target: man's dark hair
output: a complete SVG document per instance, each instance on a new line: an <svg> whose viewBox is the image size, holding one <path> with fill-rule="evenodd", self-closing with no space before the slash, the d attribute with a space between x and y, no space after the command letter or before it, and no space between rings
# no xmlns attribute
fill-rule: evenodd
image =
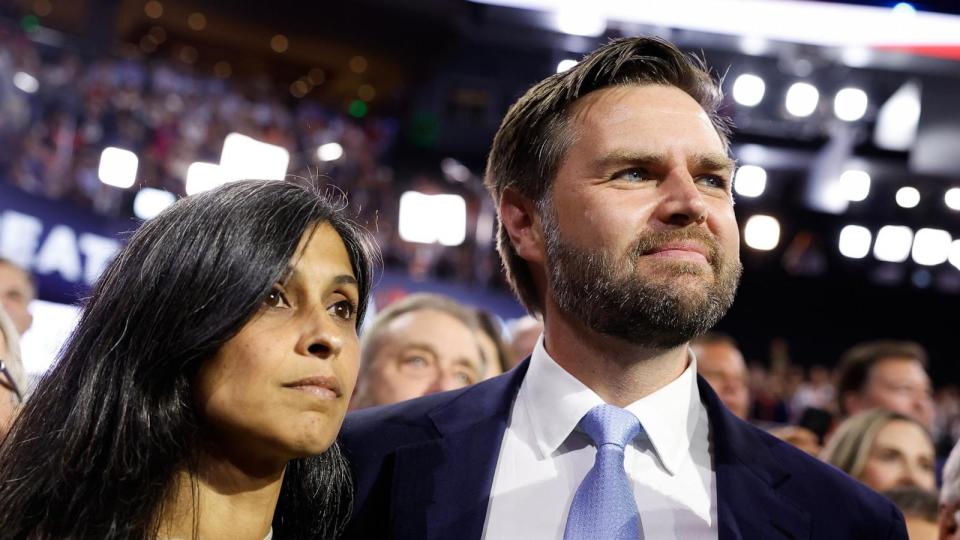
<svg viewBox="0 0 960 540"><path fill-rule="evenodd" d="M324 223L336 230L345 245L359 289L357 328L362 320L370 290L376 252L367 232L348 217L344 198L323 195L317 188L276 181L241 181L179 201L138 229L99 280L58 363L45 375L0 448L0 531L8 538L157 538L158 519L179 470L187 470L195 478L198 448L204 437L201 417L194 409L193 383L199 368L257 314L276 283L284 278L302 238ZM351 479L344 459L335 445L322 455L293 460L287 465L272 527L277 538L333 538L344 526L351 510Z"/></svg>
<svg viewBox="0 0 960 540"><path fill-rule="evenodd" d="M721 91L701 60L686 55L673 45L658 38L633 37L614 40L583 58L576 66L564 72L553 75L531 87L508 111L495 137L487 163L485 183L498 208L503 191L511 187L540 206L549 200L550 187L566 152L578 135L570 127L574 102L591 92L610 87L632 85L663 85L674 86L688 94L701 105L711 120L726 148L730 129L729 121L718 113L722 100ZM498 226L498 247L509 282L520 301L532 314L542 314L543 307L527 264L516 252L500 219Z"/></svg>
<svg viewBox="0 0 960 540"><path fill-rule="evenodd" d="M836 397L838 408L842 416L847 416L850 412L846 409L844 397L852 393L856 394L862 392L866 386L873 366L882 360L892 358L904 358L917 360L923 367L927 367L927 353L920 344L909 341L880 340L861 343L856 345L848 350L842 355L837 371Z"/></svg>

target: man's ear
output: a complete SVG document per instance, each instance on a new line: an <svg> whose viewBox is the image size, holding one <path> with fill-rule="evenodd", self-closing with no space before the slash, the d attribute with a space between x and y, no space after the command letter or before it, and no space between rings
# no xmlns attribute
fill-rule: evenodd
<svg viewBox="0 0 960 540"><path fill-rule="evenodd" d="M512 243L514 249L520 257L531 263L543 263L545 258L544 254L543 231L541 219L535 203L515 189L507 187L502 191L499 207L501 221Z"/></svg>

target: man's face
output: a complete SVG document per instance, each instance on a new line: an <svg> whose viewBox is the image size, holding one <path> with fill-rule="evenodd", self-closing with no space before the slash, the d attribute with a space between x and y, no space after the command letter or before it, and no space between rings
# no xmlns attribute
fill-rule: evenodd
<svg viewBox="0 0 960 540"><path fill-rule="evenodd" d="M5 434L14 417L18 404L18 399L14 390L4 376L0 374L0 439ZM8 345L3 332L0 330L0 360L6 360L9 364L9 352Z"/></svg>
<svg viewBox="0 0 960 540"><path fill-rule="evenodd" d="M34 297L34 290L28 276L21 270L8 264L0 263L0 302L13 321L18 332L22 335L32 325L32 316L27 309Z"/></svg>
<svg viewBox="0 0 960 540"><path fill-rule="evenodd" d="M719 342L696 345L694 349L697 360L697 370L717 393L723 403L736 415L741 418L746 418L749 413L749 394L747 369L742 355L737 348L728 343Z"/></svg>
<svg viewBox="0 0 960 540"><path fill-rule="evenodd" d="M872 367L857 407L850 413L881 407L903 414L915 419L929 430L933 423L934 409L930 379L920 362L911 358L886 358L875 363Z"/></svg>
<svg viewBox="0 0 960 540"><path fill-rule="evenodd" d="M361 378L357 402L366 405L381 405L394 403L438 392L461 388L483 380L485 365L476 334L457 318L447 313L432 309L422 309L405 313L390 321L373 343L376 350Z"/></svg>
<svg viewBox="0 0 960 540"><path fill-rule="evenodd" d="M575 139L565 156L551 189L551 199L541 208L549 295L560 310L570 314L597 332L645 346L664 348L678 346L712 327L732 304L741 269L739 258L739 236L730 189L733 164L706 113L694 99L676 87L657 85L611 87L588 94L575 105L571 130Z"/></svg>

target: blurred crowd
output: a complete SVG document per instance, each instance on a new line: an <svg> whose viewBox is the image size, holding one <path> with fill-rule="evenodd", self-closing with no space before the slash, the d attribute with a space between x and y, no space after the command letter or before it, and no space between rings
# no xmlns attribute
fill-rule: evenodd
<svg viewBox="0 0 960 540"><path fill-rule="evenodd" d="M358 207L379 207L376 185L390 180L379 166L395 135L395 121L374 118L354 119L309 100L282 99L268 79L241 82L198 73L188 64L171 60L105 57L87 61L67 48L39 47L16 29L0 29L0 139L0 163L2 176L28 192L70 201L91 208L102 215L129 216L131 192L102 184L96 175L101 151L109 145L133 151L139 158L137 187L158 187L179 195L184 194L186 170L192 162L218 163L225 136L235 131L285 149L291 154L290 172L330 175L351 192ZM328 164L315 155L318 146L333 141L343 146L343 157Z"/></svg>
<svg viewBox="0 0 960 540"><path fill-rule="evenodd" d="M66 201L108 217L130 217L137 189L145 187L159 188L182 197L188 168L193 162L218 163L225 137L235 132L284 148L290 153L289 173L300 177L318 178L345 191L361 222L376 235L388 267L397 267L415 277L432 276L470 282L499 284L498 260L490 242L477 246L474 230L468 230L465 242L456 248L401 242L397 228L400 195L408 189L428 193L455 193L465 198L469 225L483 211L492 220L493 210L479 180L466 182L462 174L473 174L455 161L456 180L443 173L439 163L410 166L398 173L390 156L398 144L399 120L371 115L358 118L309 99L296 99L278 91L268 78L242 81L203 73L177 59L102 57L86 61L70 48L41 46L29 40L19 28L5 27L0 19L0 179L33 194ZM136 188L122 189L101 183L97 171L102 150L111 146L130 150L139 157ZM319 146L336 142L342 149L340 157L326 161L317 154Z"/></svg>

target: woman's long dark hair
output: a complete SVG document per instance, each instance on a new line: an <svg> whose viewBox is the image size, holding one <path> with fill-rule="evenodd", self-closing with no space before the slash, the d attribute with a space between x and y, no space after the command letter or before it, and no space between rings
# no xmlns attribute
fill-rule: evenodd
<svg viewBox="0 0 960 540"><path fill-rule="evenodd" d="M321 194L317 188L285 182L242 181L182 200L139 228L100 279L61 358L41 382L0 447L0 538L156 538L159 516L177 470L194 470L195 452L201 441L201 421L194 412L191 383L198 369L256 313L273 286L283 276L303 234L315 224L328 222L339 234L346 246L360 290L358 329L369 294L376 252L366 232L347 217L344 197ZM276 538L334 538L348 519L351 507L350 474L336 445L321 456L291 461L287 467L273 524Z"/></svg>

